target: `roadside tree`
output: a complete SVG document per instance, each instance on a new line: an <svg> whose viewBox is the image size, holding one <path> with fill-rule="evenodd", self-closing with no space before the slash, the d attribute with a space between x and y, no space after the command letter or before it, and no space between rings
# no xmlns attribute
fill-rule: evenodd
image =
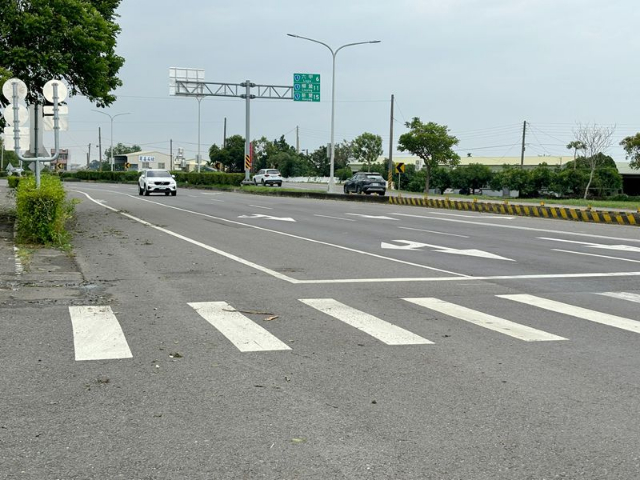
<svg viewBox="0 0 640 480"><path fill-rule="evenodd" d="M634 169L640 169L640 133L636 133L634 136L630 136L623 139L620 144L625 149L626 155L627 160L630 160L630 167Z"/></svg>
<svg viewBox="0 0 640 480"><path fill-rule="evenodd" d="M504 165L502 169L494 174L492 178L489 182L491 189L496 190L500 190L507 189L512 191L517 190L522 198L523 197L531 196L534 189L531 187L530 172L519 167L514 167L510 165Z"/></svg>
<svg viewBox="0 0 640 480"><path fill-rule="evenodd" d="M605 127L594 124L593 125L587 124L586 125L578 124L574 132L575 139L584 146L585 156L589 166L590 171L589 180L584 190L584 194L583 198L587 199L589 190L593 181L596 169L601 166L600 162L604 156L598 156L610 147L612 142L611 138L615 130L615 127Z"/></svg>
<svg viewBox="0 0 640 480"><path fill-rule="evenodd" d="M3 152L3 169L7 170L6 169L7 165L11 164L12 166L17 167L19 166L19 159L14 151L6 150L5 148L4 139L0 138L0 148Z"/></svg>
<svg viewBox="0 0 640 480"><path fill-rule="evenodd" d="M133 145L129 146L119 143L113 147L113 156L120 155L125 155L127 154L141 151L140 145ZM105 159L109 159L111 156L111 149L107 148L104 152Z"/></svg>
<svg viewBox="0 0 640 480"><path fill-rule="evenodd" d="M121 28L115 23L116 11L122 0L72 0L30 1L0 0L2 19L0 23L0 63L4 70L1 74L21 78L29 88L27 103L42 103L42 88L49 79L62 79L69 87L70 95L81 94L99 107L105 107L113 103L117 97L111 92L123 84L117 75L125 60L115 53L116 38ZM7 101L0 97L0 105L5 106Z"/></svg>
<svg viewBox="0 0 640 480"><path fill-rule="evenodd" d="M566 148L574 151L573 158L574 156L574 163L577 157L577 151L579 150L583 151L585 150L585 146L581 141L575 140L567 144ZM574 164L574 169L575 167L575 162Z"/></svg>
<svg viewBox="0 0 640 480"><path fill-rule="evenodd" d="M480 189L487 186L494 174L488 166L477 163L473 163L462 167L459 166L452 170L450 175L451 179L451 185L455 188L474 190Z"/></svg>
<svg viewBox="0 0 640 480"><path fill-rule="evenodd" d="M356 159L360 160L367 165L367 171L371 171L371 165L376 162L383 152L382 147L382 138L378 135L366 132L355 138L352 144L352 152Z"/></svg>
<svg viewBox="0 0 640 480"><path fill-rule="evenodd" d="M227 138L225 147L221 148L214 144L209 149L209 156L211 165L219 162L227 168L225 170L231 173L244 172L244 157L245 139L239 135L234 135Z"/></svg>
<svg viewBox="0 0 640 480"><path fill-rule="evenodd" d="M406 123L407 128L410 128L410 131L401 135L398 142L398 147L400 151L408 151L422 159L424 162L426 171L424 192L429 193L431 173L438 165L456 166L459 162L459 157L451 148L460 142L456 137L448 134L448 127L431 122L423 124L418 117L414 117L412 121Z"/></svg>

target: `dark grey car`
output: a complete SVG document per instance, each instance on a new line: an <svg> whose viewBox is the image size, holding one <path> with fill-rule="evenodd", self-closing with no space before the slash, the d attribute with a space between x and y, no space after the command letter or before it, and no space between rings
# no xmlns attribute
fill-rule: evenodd
<svg viewBox="0 0 640 480"><path fill-rule="evenodd" d="M384 196L386 192L386 182L380 174L376 172L358 172L352 177L344 182L344 193L348 194L353 192L358 194L362 193L367 194L376 193L379 195Z"/></svg>

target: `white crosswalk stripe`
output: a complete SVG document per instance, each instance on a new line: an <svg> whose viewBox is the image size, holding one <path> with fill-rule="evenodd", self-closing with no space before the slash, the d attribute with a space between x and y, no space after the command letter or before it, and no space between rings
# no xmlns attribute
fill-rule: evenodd
<svg viewBox="0 0 640 480"><path fill-rule="evenodd" d="M612 297L613 298L625 300L637 303L640 303L640 294L637 294L625 292L603 292L605 293L600 293L600 295Z"/></svg>
<svg viewBox="0 0 640 480"><path fill-rule="evenodd" d="M640 322L634 320L580 307L527 294L516 294L514 295L496 295L500 298L503 298L526 304L570 316L621 329L637 333L640 333Z"/></svg>
<svg viewBox="0 0 640 480"><path fill-rule="evenodd" d="M331 298L319 298L315 299L300 299L301 302L313 308L337 319L351 326L364 332L388 345L408 345L431 344L434 343L426 339L397 326L369 314L348 306Z"/></svg>
<svg viewBox="0 0 640 480"><path fill-rule="evenodd" d="M69 309L73 330L75 357L75 361L131 358L132 354L120 325L110 306L73 306Z"/></svg>
<svg viewBox="0 0 640 480"><path fill-rule="evenodd" d="M566 338L552 334L523 325L498 317L484 313L462 306L451 303L435 298L403 298L407 301L464 321L528 342L541 341L552 341L567 340Z"/></svg>
<svg viewBox="0 0 640 480"><path fill-rule="evenodd" d="M290 350L291 348L264 329L236 310L226 302L219 301L217 302L205 302L189 303L189 306L195 309L197 313L218 330L242 352Z"/></svg>
<svg viewBox="0 0 640 480"><path fill-rule="evenodd" d="M73 328L73 341L76 361L132 358L132 353L116 315L109 306L74 306L68 308ZM241 352L289 351L291 347L224 301L188 303L196 312L225 337ZM297 299L313 309L336 319L369 335L387 345L430 345L434 342L375 316L330 298ZM560 341L566 338L470 308L436 298L426 297L422 298L403 298L403 300L428 309L523 341L532 342ZM635 320L527 294L510 294L496 297L565 315L640 334L640 321ZM598 294L625 301L640 303L640 294L625 292L603 292Z"/></svg>

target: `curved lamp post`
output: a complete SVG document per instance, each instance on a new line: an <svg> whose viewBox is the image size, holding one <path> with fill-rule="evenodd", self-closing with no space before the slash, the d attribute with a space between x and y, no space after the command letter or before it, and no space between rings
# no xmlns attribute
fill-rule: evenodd
<svg viewBox="0 0 640 480"><path fill-rule="evenodd" d="M110 151L110 170L112 171L114 170L113 155L113 121L116 117L130 114L129 112L125 113L121 113L114 115L113 116L105 112L97 110L93 110L93 111L106 115L110 118L110 144L111 142Z"/></svg>
<svg viewBox="0 0 640 480"><path fill-rule="evenodd" d="M374 43L380 43L380 40L367 41L351 43L340 46L335 50L325 43L314 39L289 33L288 36L306 40L323 45L331 52L333 60L332 77L332 87L331 110L331 133L330 156L330 175L328 189L329 193L335 193L334 171L335 151L334 135L335 115L335 76L336 56L341 49L351 46Z"/></svg>

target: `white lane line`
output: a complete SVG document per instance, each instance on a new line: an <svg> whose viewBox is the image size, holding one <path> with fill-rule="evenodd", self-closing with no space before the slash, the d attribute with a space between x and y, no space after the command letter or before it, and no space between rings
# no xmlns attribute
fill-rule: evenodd
<svg viewBox="0 0 640 480"><path fill-rule="evenodd" d="M497 297L511 300L544 309L570 316L617 328L637 333L640 333L640 322L626 318L608 314L571 305L526 294L517 294L513 295L497 295Z"/></svg>
<svg viewBox="0 0 640 480"><path fill-rule="evenodd" d="M482 218L486 218L503 219L511 220L515 217L510 216L494 215L489 215L485 216L479 213L480 214L475 215L471 215L457 214L442 212L430 212L431 214L436 215L444 215L457 217L474 218L478 218L482 215Z"/></svg>
<svg viewBox="0 0 640 480"><path fill-rule="evenodd" d="M270 207L255 205L249 205L249 207L259 208L263 209L272 210L274 209L271 207Z"/></svg>
<svg viewBox="0 0 640 480"><path fill-rule="evenodd" d="M208 199L211 201L215 202L226 203L224 200L214 199Z"/></svg>
<svg viewBox="0 0 640 480"><path fill-rule="evenodd" d="M637 303L640 303L640 294L631 293L625 292L605 292L599 294L605 296L620 299Z"/></svg>
<svg viewBox="0 0 640 480"><path fill-rule="evenodd" d="M69 310L73 328L75 355L75 361L132 358L132 354L118 320L109 306L70 306Z"/></svg>
<svg viewBox="0 0 640 480"><path fill-rule="evenodd" d="M618 257L603 255L587 253L560 249L552 249L552 251L560 252L565 253L569 253L579 255L597 257L601 258L618 260L623 261L635 263L640 263L640 260L635 260L626 258Z"/></svg>
<svg viewBox="0 0 640 480"><path fill-rule="evenodd" d="M477 281L516 280L565 279L585 278L583 279L602 278L629 277L636 277L640 276L640 271L634 272L584 273L570 274L543 274L521 275L481 276L455 277L406 277L384 278L363 278L359 279L355 278L334 279L298 280L294 283L303 284L335 284L358 283L386 283L409 282L454 282Z"/></svg>
<svg viewBox="0 0 640 480"><path fill-rule="evenodd" d="M87 193L80 190L72 190L78 193L85 195L89 200L116 213L120 213L128 218L173 236L270 275L293 284L337 284L360 283L432 282L453 282L470 280L477 281L515 280L564 279L587 278L634 277L640 276L640 271L622 272L597 272L562 274L503 275L493 276L471 276L438 269L354 249L270 229L184 209L144 199L140 199L134 195L122 194L130 198L155 204L162 207L175 209L196 215L246 227L252 228L315 243L395 262L456 275L455 277L398 277L386 278L380 277L368 278L322 279L298 280L210 246L157 226L107 205L102 204ZM463 222L479 225L484 225L476 222Z"/></svg>
<svg viewBox="0 0 640 480"><path fill-rule="evenodd" d="M273 351L291 350L291 348L264 329L236 310L226 302L197 302L189 304L198 314L219 331L242 352Z"/></svg>
<svg viewBox="0 0 640 480"><path fill-rule="evenodd" d="M346 213L346 215L357 216L362 218L373 219L390 220L395 221L399 221L399 219L381 215L371 215L352 213Z"/></svg>
<svg viewBox="0 0 640 480"><path fill-rule="evenodd" d="M19 251L18 247L14 246L13 249L14 249L15 269L16 275L22 275L24 271L24 267L22 263L19 255Z"/></svg>
<svg viewBox="0 0 640 480"><path fill-rule="evenodd" d="M289 233L249 224L190 210L185 209L145 199L141 199L133 195L125 194L130 198L183 212L232 224L239 225L292 238L351 252L393 262L448 274L456 276L460 278L470 278L469 275L454 272L425 265L402 260L356 249L313 239ZM256 269L280 279L293 283L307 283L290 277L280 273L241 258L171 231L152 224L134 216L106 205L102 205L85 192L75 190L84 195L91 201L140 223L191 243Z"/></svg>
<svg viewBox="0 0 640 480"><path fill-rule="evenodd" d="M603 235L589 234L577 232L565 231L528 227L509 225L497 224L482 222L474 222L466 220L461 220L432 216L397 213L390 213L393 215L414 218L419 218L427 220L435 220L449 222L468 224L479 226L502 228L527 231L540 232L584 237L624 241L631 242L640 242L640 239L636 239L613 237ZM610 227L618 229L623 227L616 225ZM630 229L636 229L637 227L631 226ZM135 198L132 194L132 198Z"/></svg>
<svg viewBox="0 0 640 480"><path fill-rule="evenodd" d="M357 220L330 216L324 215L314 214L314 216L319 217L332 219L346 221L354 222Z"/></svg>
<svg viewBox="0 0 640 480"><path fill-rule="evenodd" d="M150 223L127 213L120 211L112 207L98 203L90 196L84 192L79 192L84 194L90 200L116 213L120 213L124 216L142 224L202 248L247 266L255 269L279 279L292 283L299 283L299 281L278 272L254 263L237 256L174 232ZM219 218L203 214L202 216L217 219ZM230 223L236 223L242 225L250 226L251 225L230 221ZM155 202L149 201L151 203L162 205Z"/></svg>
<svg viewBox="0 0 640 480"><path fill-rule="evenodd" d="M403 298L407 301L464 321L528 342L539 341L551 341L568 340L565 338L523 325L498 317L484 313L435 298Z"/></svg>
<svg viewBox="0 0 640 480"><path fill-rule="evenodd" d="M464 238L471 238L468 236L462 235L436 231L415 228L405 227L397 227L400 229L430 233L447 236L450 236Z"/></svg>
<svg viewBox="0 0 640 480"><path fill-rule="evenodd" d="M388 345L408 345L431 344L434 343L426 339L397 326L371 315L356 309L330 298L319 298L315 299L300 299L301 302L317 310L341 321L355 328L364 332Z"/></svg>
<svg viewBox="0 0 640 480"><path fill-rule="evenodd" d="M558 242L569 243L584 245L590 248L596 248L610 250L615 250L627 252L632 252L636 253L640 252L640 247L627 245L616 245L600 244L589 242L583 242L563 239L543 237L538 237L538 239Z"/></svg>

